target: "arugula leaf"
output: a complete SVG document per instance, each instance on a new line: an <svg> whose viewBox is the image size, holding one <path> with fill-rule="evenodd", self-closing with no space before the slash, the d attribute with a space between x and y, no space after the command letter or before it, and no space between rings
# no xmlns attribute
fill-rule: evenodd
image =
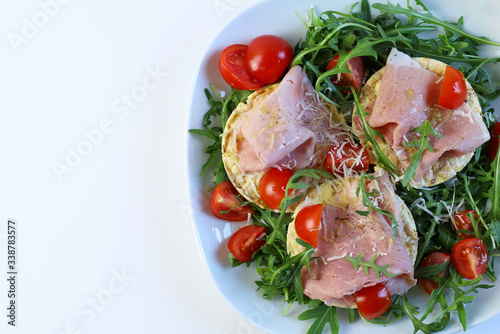
<svg viewBox="0 0 500 334"><path fill-rule="evenodd" d="M387 268L391 266L391 264L387 264L383 266L379 266L375 264L375 260L377 259L378 255L379 254L376 254L372 257L370 261L368 262L363 261L362 258L363 254L361 252L356 258L352 258L347 256L343 257L354 265L354 270L357 270L359 266L362 266L366 275L369 275L369 268L370 268L374 269L376 277L379 278L381 273L389 277L394 276L398 275L396 274L388 273Z"/></svg>
<svg viewBox="0 0 500 334"><path fill-rule="evenodd" d="M420 278L422 277L427 278L431 278L434 276L436 276L443 271L447 270L450 265L451 261L448 261L441 264L430 265L425 267L421 267L415 270L414 274L414 278Z"/></svg>
<svg viewBox="0 0 500 334"><path fill-rule="evenodd" d="M376 189L373 189L372 192L367 192L365 188L365 178L376 181L377 177L369 175L363 172L360 177L360 179L356 191L356 195L358 198L361 192L362 195L363 205L369 209L368 211L355 211L359 214L364 216L368 216L372 209L373 210L379 213L388 217L391 221L391 227L393 231L395 238L398 234L398 223L392 213L386 210L382 209L378 207L372 202L371 198L377 197L377 193Z"/></svg>
<svg viewBox="0 0 500 334"><path fill-rule="evenodd" d="M406 293L403 296L403 310L408 317L412 322L414 326L416 332L419 330L426 334L433 333L445 329L449 322L450 318L450 313L448 312L443 315L440 319L434 322L428 324L423 322L423 320L417 318L413 313L414 309L412 305L408 303ZM443 294L439 294L436 299L440 303L442 307L446 307L446 299Z"/></svg>
<svg viewBox="0 0 500 334"><path fill-rule="evenodd" d="M353 323L355 315L356 315L356 313L354 309L349 309L347 310L348 312L348 317L349 323Z"/></svg>
<svg viewBox="0 0 500 334"><path fill-rule="evenodd" d="M492 204L492 210L490 211L489 218L493 221L500 222L500 144L495 158L491 165L491 168L493 172L493 184L491 196Z"/></svg>
<svg viewBox="0 0 500 334"><path fill-rule="evenodd" d="M245 102L251 92L247 91L240 91L233 88L226 99L223 99L220 94L214 86L210 85L212 92L208 89L204 89L210 108L205 114L203 118L203 129L193 129L187 130L191 133L199 136L203 136L214 142L205 148L204 152L209 155L207 162L203 165L200 173L200 177L204 175L209 169L215 166L215 184L218 184L227 178L221 159L221 153L222 143L221 136L227 120L231 113L240 102ZM222 122L222 126L213 123L214 120Z"/></svg>
<svg viewBox="0 0 500 334"><path fill-rule="evenodd" d="M464 281L464 279L453 270L452 275L452 280L448 281L449 285L454 291L454 299L452 303L446 307L442 307L441 313L435 318L438 318L452 311L457 311L461 323L464 331L466 330L466 313L464 307L465 304L470 303L476 298L476 295L468 295L472 293L478 294L478 289L489 289L495 287L492 285L482 284L478 284L482 278L481 276L473 280L469 281ZM471 286L469 289L463 291L462 287Z"/></svg>
<svg viewBox="0 0 500 334"><path fill-rule="evenodd" d="M446 250L450 252L451 252L452 249L454 245L458 240L457 234L452 231L450 226L447 226L442 224L438 226L438 240L441 246Z"/></svg>
<svg viewBox="0 0 500 334"><path fill-rule="evenodd" d="M394 5L389 2L385 5L380 3L376 3L372 5L373 8L378 10L382 13L386 13L392 15L404 15L412 19L419 19L423 22L443 27L447 31L449 31L461 36L466 37L480 44L487 44L491 45L500 46L500 43L493 42L488 39L484 37L477 37L468 33L463 30L463 18L460 19L458 23L454 24L441 20L435 17L432 13L428 12L427 8L419 0L418 4L422 6L428 13L421 13L414 10L410 8L404 8L398 4Z"/></svg>
<svg viewBox="0 0 500 334"><path fill-rule="evenodd" d="M402 143L404 147L417 147L416 151L410 156L411 162L404 173L404 177L402 181L403 186L407 186L410 181L414 178L416 171L421 161L423 155L426 150L430 152L435 151L429 141L429 136L432 135L439 138L443 137L437 130L433 128L428 120L425 120L422 124L411 131L412 132L420 134L420 138L415 141Z"/></svg>
<svg viewBox="0 0 500 334"><path fill-rule="evenodd" d="M385 155L380 147L376 138L377 136L383 142L385 143L385 140L383 136L379 131L374 129L369 126L366 117L368 114L361 105L358 97L353 90L353 94L355 101L356 105L356 109L355 113L359 116L366 140L373 146L375 155L377 162L380 166L394 175L398 175L399 171L398 167Z"/></svg>
<svg viewBox="0 0 500 334"><path fill-rule="evenodd" d="M491 236L496 244L500 244L500 221L496 220L492 220L490 223L490 226Z"/></svg>
<svg viewBox="0 0 500 334"><path fill-rule="evenodd" d="M468 183L469 181L467 177L463 174L459 174L463 179L463 183L466 195L468 196L469 202L473 209L474 210L478 213L482 211L478 209L477 203L474 199L470 190ZM489 226L484 220L480 214L479 219L486 230L489 230ZM496 243L495 239L492 235L491 237L492 247L496 249Z"/></svg>
<svg viewBox="0 0 500 334"><path fill-rule="evenodd" d="M315 319L313 323L307 332L307 334L323 334L324 329L328 323L329 325L331 334L338 334L340 328L338 322L338 318L335 306L329 306L322 304L312 309L310 309L305 311L298 316L298 320L304 321L306 320Z"/></svg>
<svg viewBox="0 0 500 334"><path fill-rule="evenodd" d="M305 265L309 269L309 263L314 250L312 246L299 240L296 241L306 249L303 252L292 257L289 253L276 252L275 245L267 245L262 248L262 254L256 257L257 272L261 275L261 280L256 282L265 299L271 299L280 295L284 295L286 301L290 303L296 301L301 305L304 301L304 297L303 290L300 279L300 272Z"/></svg>

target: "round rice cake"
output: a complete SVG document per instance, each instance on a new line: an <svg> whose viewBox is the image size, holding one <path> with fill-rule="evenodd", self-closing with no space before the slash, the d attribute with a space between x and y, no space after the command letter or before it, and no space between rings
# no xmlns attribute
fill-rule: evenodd
<svg viewBox="0 0 500 334"><path fill-rule="evenodd" d="M222 159L225 169L230 180L241 195L247 200L258 205L265 209L265 205L260 197L259 192L259 184L266 171L241 173L239 166L239 159L237 149L235 143L238 143L238 138L234 138L235 134L233 130L236 123L239 118L243 117L244 113L261 103L270 94L275 90L278 84L275 84L256 91L248 97L246 103L240 103L227 120L222 137ZM339 113L334 105L323 102L323 104L331 113L331 124L339 124L343 127L348 128L343 116ZM309 178L303 181L313 186L323 180ZM292 191L292 197L307 193L308 189L302 189ZM325 170L324 161L317 165L308 167ZM290 205L287 211L292 212L297 203Z"/></svg>
<svg viewBox="0 0 500 334"><path fill-rule="evenodd" d="M474 151L457 157L442 156L432 165L430 170L425 173L422 180L417 183L412 180L408 183L413 187L430 187L444 182L452 178L468 164L474 155ZM384 74L385 67L384 67L371 76L362 88L359 100L362 107L365 108L375 103L380 86L381 81ZM421 67L430 71L441 77L443 76L447 65L440 61L428 58L411 58L419 63ZM467 93L466 103L470 108L474 112L482 116L482 110L477 95L470 84L466 79ZM362 145L369 151L371 164L376 164L375 154L372 144L366 141L363 130L358 127L360 125L353 122L353 131L360 140ZM400 160L397 158L396 153L390 145L377 139L379 145L385 155L399 168L401 168ZM356 108L353 109L353 117L356 112Z"/></svg>
<svg viewBox="0 0 500 334"><path fill-rule="evenodd" d="M333 200L335 196L341 189L345 187L345 182L349 182L353 178L360 178L355 176L348 179L344 179L340 178L326 181L309 192L307 196L298 204L292 216L293 220L288 226L287 239L287 251L293 256L299 254L304 251L304 247L297 243L296 239L299 238L295 228L295 218L300 210L305 207L317 204L333 204ZM418 251L418 235L414 219L409 209L401 198L396 195L401 213L402 221L398 223L402 225L401 232L398 237L402 238L403 245L409 253L413 264L415 263ZM335 205L346 206L351 202L347 194L340 202L336 201ZM338 307L346 307L338 304L332 304ZM358 308L355 304L349 308Z"/></svg>

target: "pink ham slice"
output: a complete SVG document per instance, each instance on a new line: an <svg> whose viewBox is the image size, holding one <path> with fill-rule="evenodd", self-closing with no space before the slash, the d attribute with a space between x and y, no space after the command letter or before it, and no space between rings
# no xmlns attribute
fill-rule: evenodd
<svg viewBox="0 0 500 334"><path fill-rule="evenodd" d="M239 158L239 168L242 173L264 171L270 167L291 168L291 169L308 167L314 165L324 158L330 146L338 140L346 137L346 133L335 128L331 123L331 113L323 106L305 73L300 66L295 66L290 70L276 89L259 104L255 106L240 117L234 127L234 138Z"/></svg>
<svg viewBox="0 0 500 334"><path fill-rule="evenodd" d="M410 164L409 157L404 149L403 144L412 130L420 125L428 118L430 108L440 108L435 105L438 97L440 78L434 73L422 68L419 64L408 56L392 48L387 62L376 100L372 108L367 108L370 114L368 122L371 127L379 130L397 154L404 169ZM416 182L421 181L423 176L441 156L459 156L470 152L489 140L489 133L480 115L474 112L465 103L454 111L442 109L439 112L448 113L448 119L435 127L442 134L443 138L430 137L430 142L436 150L432 152L425 151L414 178Z"/></svg>
<svg viewBox="0 0 500 334"><path fill-rule="evenodd" d="M416 281L413 277L413 262L400 237L395 238L391 227L382 215L373 211L366 218L355 211L367 211L361 199L356 196L359 178L352 178L342 190L336 194L331 204L323 206L323 219L319 234L318 246L313 255L319 258L310 263L311 275L305 267L301 270L301 279L305 294L311 298L324 300L327 305L335 304L344 307L349 307L355 304L354 293L362 288L380 283L384 284L392 294L402 294L415 285ZM368 181L365 186L368 191L377 190L378 196L372 200L376 205L391 212L398 222L402 221L400 209L393 186L386 172L377 179ZM391 265L386 269L389 273L397 275L388 277L382 273L378 278L372 268L367 276L362 267L355 270L353 264L344 258L347 256L353 258L362 253L362 260L368 262L375 254L379 255L375 261L378 266ZM400 223L398 237L402 232L403 228Z"/></svg>

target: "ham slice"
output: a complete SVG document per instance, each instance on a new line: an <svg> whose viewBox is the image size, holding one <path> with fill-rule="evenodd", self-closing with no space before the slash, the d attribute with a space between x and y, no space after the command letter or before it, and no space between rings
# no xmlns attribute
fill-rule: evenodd
<svg viewBox="0 0 500 334"><path fill-rule="evenodd" d="M465 103L455 110L448 110L436 106L441 78L434 73L423 68L414 60L393 48L389 56L374 106L366 108L369 113L368 123L371 127L380 131L388 143L396 152L404 171L411 161L409 154L403 147L403 143L409 140L411 131L420 125L427 119L431 120L437 112L443 120L431 124L443 135L443 139L431 136L429 140L436 151L425 151L414 178L415 183L421 181L423 176L441 156L460 156L470 152L489 140L489 133L480 115L473 111Z"/></svg>
<svg viewBox="0 0 500 334"><path fill-rule="evenodd" d="M331 203L323 205L323 218L319 233L318 246L313 255L319 258L310 263L310 274L305 266L301 272L301 279L305 294L311 298L324 300L327 305L334 304L343 307L355 306L354 293L362 288L380 283L384 283L392 294L402 294L415 285L416 281L413 277L413 262L410 254L404 245L401 236L403 232L401 208L393 185L385 171L379 178L374 180L367 180L365 187L368 191L377 190L377 196L371 200L375 205L392 213L399 223L398 239L394 236L393 231L383 215L373 211L367 216L360 215L355 211L368 211L356 194L359 178L351 178L340 192L336 194ZM362 266L356 270L351 262L344 257L354 258L362 253L362 260L367 262L371 260L374 255L378 255L374 263L379 266L390 265L386 271L396 275L389 277L383 274L378 277L373 269L369 269L368 276Z"/></svg>
<svg viewBox="0 0 500 334"><path fill-rule="evenodd" d="M292 169L310 167L323 160L330 146L348 135L346 132L338 129L331 121L331 112L320 101L317 93L304 72L300 66L294 66L287 74L277 88L262 101L244 114L237 121L234 128L235 133L234 138L239 158L239 168L242 173L263 171L271 167L288 168Z"/></svg>

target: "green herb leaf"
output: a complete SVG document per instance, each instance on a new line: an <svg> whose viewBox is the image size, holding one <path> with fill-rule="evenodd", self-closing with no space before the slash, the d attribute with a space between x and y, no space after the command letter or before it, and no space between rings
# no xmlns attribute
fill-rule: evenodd
<svg viewBox="0 0 500 334"><path fill-rule="evenodd" d="M394 175L398 175L399 171L398 167L384 154L376 138L377 137L383 142L385 143L385 140L383 136L379 131L374 129L369 126L366 117L369 114L363 108L355 91L351 88L354 98L356 106L356 110L355 112L359 117L364 132L365 138L374 148L374 152L377 162L380 166Z"/></svg>
<svg viewBox="0 0 500 334"><path fill-rule="evenodd" d="M211 85L212 92L205 88L205 94L211 108L205 114L203 120L203 129L190 129L189 132L196 135L205 137L214 142L205 148L205 153L209 155L207 162L203 165L200 173L200 177L204 175L211 168L215 167L215 183L218 184L227 178L221 159L221 154L222 142L221 137L227 118L240 102L245 102L248 96L252 92L246 91L240 91L233 88L226 99L223 99L218 91ZM222 122L222 126L216 124Z"/></svg>
<svg viewBox="0 0 500 334"><path fill-rule="evenodd" d="M372 257L370 261L368 262L363 261L362 258L363 254L361 252L356 258L352 258L347 256L343 257L354 265L354 270L358 270L358 266L362 266L366 275L369 275L369 268L372 268L375 272L376 277L379 278L381 273L389 277L394 276L396 276L396 274L388 273L387 268L391 266L391 264L387 264L383 266L379 266L375 264L375 260L377 259L378 255L379 254L376 254Z"/></svg>
<svg viewBox="0 0 500 334"><path fill-rule="evenodd" d="M363 203L363 205L369 209L368 211L360 211L358 210L355 212L363 216L368 216L372 209L373 210L379 213L388 217L391 221L391 227L396 238L398 234L398 223L392 213L386 210L380 208L373 204L371 198L377 197L377 192L375 189L371 192L368 192L365 188L365 178L371 180L376 180L377 177L369 175L365 173L362 173L356 191L356 196L359 197L361 192Z"/></svg>
<svg viewBox="0 0 500 334"><path fill-rule="evenodd" d="M408 303L406 293L403 297L403 309L405 313L413 323L416 332L419 330L426 334L437 332L445 329L449 322L450 318L450 313L448 312L443 315L440 319L434 322L428 323L424 323L423 320L417 318L413 313L414 309L412 305ZM445 297L440 293L437 298L438 301L442 306L446 306L446 301Z"/></svg>
<svg viewBox="0 0 500 334"><path fill-rule="evenodd" d="M425 267L421 267L415 270L414 274L414 278L420 278L422 277L427 278L431 278L434 276L436 276L443 271L447 270L451 262L447 260L447 262L437 265L430 265Z"/></svg>
<svg viewBox="0 0 500 334"><path fill-rule="evenodd" d="M493 172L493 184L491 197L492 205L492 209L489 215L490 219L497 222L500 221L500 145L499 145L495 159L491 164L491 168Z"/></svg>
<svg viewBox="0 0 500 334"><path fill-rule="evenodd" d="M304 321L306 320L315 319L313 323L307 332L307 334L322 334L327 324L329 324L331 334L339 334L339 328L338 319L336 311L336 307L332 306L328 306L322 303L321 305L311 309L305 311L298 316L298 320Z"/></svg>
<svg viewBox="0 0 500 334"><path fill-rule="evenodd" d="M435 150L432 146L429 141L429 136L432 135L439 138L443 137L439 132L432 127L428 120L425 120L421 125L411 131L412 132L421 134L416 141L403 143L403 147L417 147L416 151L410 156L411 162L404 173L404 177L402 181L403 186L407 186L410 181L412 180L419 165L421 161L423 155L426 150L430 152Z"/></svg>
<svg viewBox="0 0 500 334"><path fill-rule="evenodd" d="M462 25L463 25L461 21L456 24L449 23L441 20L437 18L429 12L425 13L420 13L408 8L404 8L398 4L394 5L390 3L385 4L377 3L372 5L372 7L380 11L381 13L385 13L393 15L405 15L413 19L419 19L423 22L443 27L447 31L449 31L472 40L480 44L487 44L491 45L500 46L500 43L493 42L488 39L484 37L477 37L468 33L464 32ZM419 4L426 10L428 9L419 0Z"/></svg>

